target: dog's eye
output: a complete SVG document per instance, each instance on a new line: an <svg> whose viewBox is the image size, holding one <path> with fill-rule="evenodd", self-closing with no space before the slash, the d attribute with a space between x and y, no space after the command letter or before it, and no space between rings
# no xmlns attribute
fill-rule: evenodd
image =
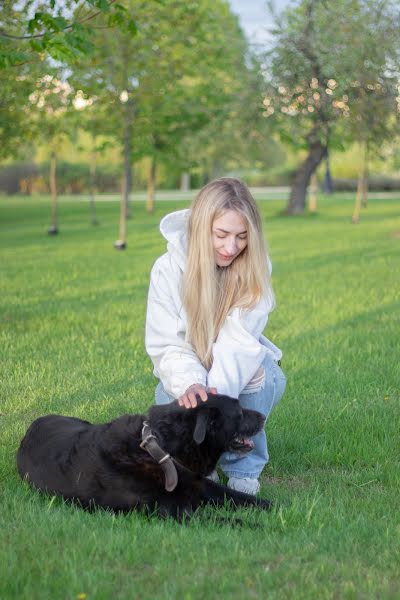
<svg viewBox="0 0 400 600"><path fill-rule="evenodd" d="M209 427L214 430L219 428L221 425L220 419L214 418L212 419L211 419L209 423Z"/></svg>

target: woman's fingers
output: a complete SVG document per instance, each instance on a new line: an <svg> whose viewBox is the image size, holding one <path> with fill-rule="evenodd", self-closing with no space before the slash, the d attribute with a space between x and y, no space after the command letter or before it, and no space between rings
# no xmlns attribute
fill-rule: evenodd
<svg viewBox="0 0 400 600"><path fill-rule="evenodd" d="M198 405L197 404L196 392L193 391L188 394L188 403L187 408L194 408Z"/></svg>
<svg viewBox="0 0 400 600"><path fill-rule="evenodd" d="M207 401L208 397L207 392L203 386L196 390L195 394L197 394L203 402Z"/></svg>
<svg viewBox="0 0 400 600"><path fill-rule="evenodd" d="M203 402L207 401L208 395L207 397L207 392L204 386L199 384L198 385L194 385L189 387L184 394L178 398L178 404L187 408L193 408L197 407L198 403L197 395Z"/></svg>

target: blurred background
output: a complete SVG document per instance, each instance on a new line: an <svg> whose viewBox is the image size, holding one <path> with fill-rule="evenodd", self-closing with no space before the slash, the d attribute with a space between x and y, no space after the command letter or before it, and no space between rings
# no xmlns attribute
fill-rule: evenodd
<svg viewBox="0 0 400 600"><path fill-rule="evenodd" d="M120 195L126 213L131 192L145 193L149 213L154 209L155 190L188 190L200 187L210 179L223 175L239 176L253 187L277 186L287 197L287 213L296 215L306 209L307 191L358 191L359 202L365 202L368 188L378 191L400 190L399 116L400 112L400 55L399 3L391 0L339 0L331 3L320 0L284 0L268 3L261 0L201 0L194 1L152 0L24 1L12 2L4 1L0 7L0 194L51 195L53 202L53 229L57 230L56 205L59 194L87 195L93 200L99 195Z"/></svg>

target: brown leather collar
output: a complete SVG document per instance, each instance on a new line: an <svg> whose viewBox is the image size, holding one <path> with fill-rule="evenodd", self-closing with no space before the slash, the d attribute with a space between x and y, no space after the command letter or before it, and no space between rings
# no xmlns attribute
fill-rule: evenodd
<svg viewBox="0 0 400 600"><path fill-rule="evenodd" d="M144 420L142 431L142 440L140 447L144 450L149 453L152 458L160 465L164 473L165 479L165 489L170 492L174 490L178 482L178 477L176 468L170 455L163 450L159 445L156 438L153 433L148 422Z"/></svg>

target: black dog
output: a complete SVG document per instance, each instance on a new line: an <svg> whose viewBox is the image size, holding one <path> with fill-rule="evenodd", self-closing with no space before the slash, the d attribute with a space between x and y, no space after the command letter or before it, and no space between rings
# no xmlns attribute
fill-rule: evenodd
<svg viewBox="0 0 400 600"><path fill-rule="evenodd" d="M228 451L243 453L251 451L253 444L249 438L261 430L265 419L259 412L241 408L238 400L220 395L209 395L207 402L199 402L196 409L181 408L176 401L171 404L151 407L147 418L143 415L127 415L98 426L76 418L54 415L39 418L33 422L22 441L17 454L17 462L20 475L36 488L78 503L85 508L101 507L124 512L134 509L156 510L160 515L181 518L192 513L201 504L221 505L229 499L235 507L250 505L266 509L272 507L269 501L229 489L206 478L215 467L222 453Z"/></svg>

